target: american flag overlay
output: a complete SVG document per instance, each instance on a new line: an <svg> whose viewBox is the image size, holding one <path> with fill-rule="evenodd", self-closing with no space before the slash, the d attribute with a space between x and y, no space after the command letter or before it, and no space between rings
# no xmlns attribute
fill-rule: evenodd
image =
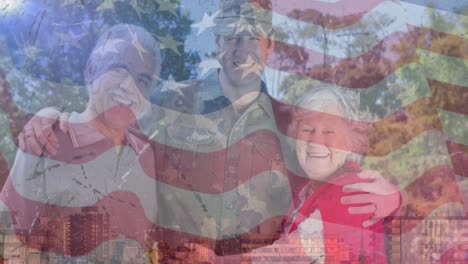
<svg viewBox="0 0 468 264"><path fill-rule="evenodd" d="M468 263L468 1L387 0L0 0L0 263Z"/></svg>

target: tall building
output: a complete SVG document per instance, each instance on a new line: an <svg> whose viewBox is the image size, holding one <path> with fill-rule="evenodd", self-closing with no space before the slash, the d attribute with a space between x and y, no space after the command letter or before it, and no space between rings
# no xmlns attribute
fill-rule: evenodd
<svg viewBox="0 0 468 264"><path fill-rule="evenodd" d="M112 259L109 243L101 243L112 238L112 234L109 214L105 213L100 213L98 207L88 207L82 209L81 212L70 216L64 225L65 251L65 255L74 256L88 255L96 261L103 261Z"/></svg>
<svg viewBox="0 0 468 264"><path fill-rule="evenodd" d="M430 218L414 217L400 217L395 219L392 224L392 233L390 245L391 259L391 263L460 263L465 263L468 256L468 247L466 247L466 241L468 241L468 219L461 217L439 216L436 215Z"/></svg>
<svg viewBox="0 0 468 264"><path fill-rule="evenodd" d="M390 254L389 259L392 264L397 263L401 263L401 221L398 217L398 219L394 219L391 224L391 233L389 247L390 247L388 251Z"/></svg>

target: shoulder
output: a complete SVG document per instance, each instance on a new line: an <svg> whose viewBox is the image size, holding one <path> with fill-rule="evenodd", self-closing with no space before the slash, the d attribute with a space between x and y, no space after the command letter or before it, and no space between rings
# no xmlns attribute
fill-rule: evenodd
<svg viewBox="0 0 468 264"><path fill-rule="evenodd" d="M197 113L201 112L203 104L202 90L205 83L203 80L190 80L192 81L178 82L168 82L163 85L162 88L152 95L151 99L152 103L165 108L179 112L184 113Z"/></svg>
<svg viewBox="0 0 468 264"><path fill-rule="evenodd" d="M206 113L206 103L217 99L222 96L221 88L218 76L218 72L216 71L201 79L197 79L179 82L176 82L172 80L166 81L151 97L152 103L162 107L183 113L198 114Z"/></svg>
<svg viewBox="0 0 468 264"><path fill-rule="evenodd" d="M27 165L32 163L36 164L45 160L54 159L65 159L74 152L74 148L72 143L70 134L62 132L58 127L54 126L52 132L57 140L56 142L50 142L47 144L58 144L57 153L54 157L46 158L45 154L39 155L34 152L32 148L28 143L25 151L18 149L16 154L14 163L14 167L18 167L18 164L24 164L20 165L25 169L34 170L34 167ZM45 153L45 146L41 148Z"/></svg>

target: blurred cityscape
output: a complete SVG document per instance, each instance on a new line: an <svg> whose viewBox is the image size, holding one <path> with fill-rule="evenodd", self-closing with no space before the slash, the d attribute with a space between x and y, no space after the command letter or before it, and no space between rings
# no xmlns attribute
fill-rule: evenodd
<svg viewBox="0 0 468 264"><path fill-rule="evenodd" d="M3 243L0 244L0 251L3 256L3 263L11 264L68 263L148 263L148 259L145 256L143 249L134 241L116 238L115 234L111 230L108 214L103 214L98 212L97 208L84 208L80 214L75 214L66 219L49 217L43 217L38 221L39 228L35 228L34 234L30 234L28 230L14 230L12 222L5 224L0 222L0 239ZM41 255L39 248L45 244L55 250L59 249L62 252L43 254ZM0 212L0 219L6 219L5 215L9 212ZM40 232L40 230L48 230L45 232Z"/></svg>
<svg viewBox="0 0 468 264"><path fill-rule="evenodd" d="M3 257L0 264L81 263L151 263L145 255L144 249L132 240L117 238L110 228L109 215L100 213L94 208L86 208L79 214L73 215L64 220L51 217L39 219L38 226L43 227L34 230L49 230L44 232L36 232L32 234L27 230L14 230L12 222L0 221L0 252ZM416 216L399 217L393 220L390 226L391 230L387 240L388 257L389 263L463 263L463 259L468 255L467 243L468 239L468 219L464 217L446 217L439 215L431 215L431 219ZM301 263L310 262L310 256L320 257L323 252L319 250L325 246L334 254L328 259L326 263L374 263L371 255L358 258L350 253L350 246L338 238L327 238L323 243L321 237L314 239L291 239L256 251L256 253L239 261L243 263L271 263L279 260L286 263ZM249 251L248 247L257 248L261 244L268 244L268 240L259 233L258 237L252 237L250 241L245 241L243 250ZM60 252L41 254L39 248L45 244L56 251L60 248ZM192 263L186 259L180 258L170 263ZM211 255L208 248L205 252L198 252L202 257ZM0 219L6 219L7 212L0 212Z"/></svg>

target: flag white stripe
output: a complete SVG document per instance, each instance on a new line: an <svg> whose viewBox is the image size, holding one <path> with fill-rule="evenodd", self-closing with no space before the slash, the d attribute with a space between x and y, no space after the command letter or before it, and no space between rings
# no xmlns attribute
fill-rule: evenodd
<svg viewBox="0 0 468 264"><path fill-rule="evenodd" d="M449 139L455 142L463 145L468 146L468 117L465 115L451 112L440 109L439 108L438 112L443 128L443 130L447 135Z"/></svg>
<svg viewBox="0 0 468 264"><path fill-rule="evenodd" d="M82 178L80 165L68 164L61 162L46 160L46 163L55 168L48 171L45 186L41 178L32 176L35 170L31 169L28 175L18 175L14 167L10 178L17 192L24 197L41 203L66 207L78 207L91 206L106 197L114 191L127 191L137 196L147 218L154 223L162 227L187 233L214 239L244 233L270 218L283 215L287 210L292 200L292 196L287 177L278 172L266 171L249 179L232 190L219 194L212 194L196 192L180 188L157 181L145 175L138 162L128 168L128 177L124 179L114 177L105 171L105 164L115 156L115 149L110 149L94 159L94 160L82 164L87 168L101 169L95 173L88 172L88 179ZM237 219L239 212L252 210L261 215L261 219L246 221L244 225L238 227L236 222L222 221L220 216L224 214L223 219ZM259 197L259 192L254 190L260 188L267 194L280 195L282 200L272 206L266 206L271 196ZM239 210L228 210L229 206L238 202L245 197L248 203L243 205ZM167 217L169 212L157 209L157 204L172 205L165 208L170 210L174 217ZM29 154L21 153L31 159L38 160L38 158ZM21 162L13 166L24 166ZM93 190L99 190L98 196ZM190 217L191 221L187 221L186 217ZM78 178L81 184L76 184ZM214 221L208 221L205 219L213 219ZM17 201L11 201L13 205ZM124 202L121 206L127 206ZM133 151L129 150L131 156Z"/></svg>
<svg viewBox="0 0 468 264"><path fill-rule="evenodd" d="M390 172L397 177L398 185L400 190L405 188L423 174L423 173L436 166L446 165L452 167L451 162L444 136L442 132L435 130L430 130L419 135L397 150L383 157L365 157L363 160L363 169L370 169L380 171L382 175L386 175ZM411 151L417 149L417 152Z"/></svg>
<svg viewBox="0 0 468 264"><path fill-rule="evenodd" d="M468 19L466 16L424 6L403 2L385 1L364 15L360 22L345 28L335 29L322 28L321 26L297 20L296 19L273 12L273 26L278 29L287 32L288 37L279 39L278 40L291 44L296 45L319 52L323 52L323 43L312 37L301 37L306 27L308 32L317 32L318 36L326 35L330 41L326 54L340 58L346 58L349 56L347 46L353 44L348 41L365 41L370 49L376 45L386 37L396 32L408 32L408 25L433 29L439 31L462 37L466 37L466 33L463 29L462 23ZM376 34L376 38L371 38L366 35L358 35L359 32L364 33L362 27L363 21L371 21L377 23L385 15L391 23L383 25L376 31L366 33ZM434 24L431 20L432 15L439 16L447 20L452 21L454 26L447 29L444 25ZM354 54L354 56L358 56L369 51L364 49L361 54ZM352 32L356 33L350 39L349 35Z"/></svg>

